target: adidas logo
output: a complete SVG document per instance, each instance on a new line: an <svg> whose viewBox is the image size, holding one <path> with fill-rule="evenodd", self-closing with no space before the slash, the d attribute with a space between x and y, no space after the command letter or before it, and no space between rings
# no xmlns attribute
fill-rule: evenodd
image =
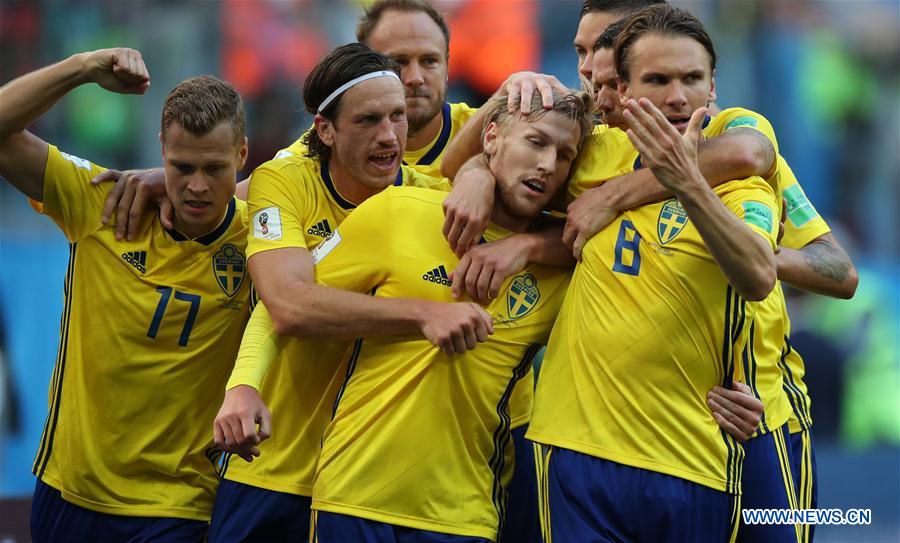
<svg viewBox="0 0 900 543"><path fill-rule="evenodd" d="M146 263L147 251L132 251L130 252L126 252L121 255L122 258L143 274L146 273Z"/></svg>
<svg viewBox="0 0 900 543"><path fill-rule="evenodd" d="M307 233L318 236L323 237L327 237L332 234L332 230L329 225L327 219L326 219L319 222L308 229Z"/></svg>
<svg viewBox="0 0 900 543"><path fill-rule="evenodd" d="M444 265L441 265L422 275L423 280L434 283L450 287L452 282L450 281Z"/></svg>

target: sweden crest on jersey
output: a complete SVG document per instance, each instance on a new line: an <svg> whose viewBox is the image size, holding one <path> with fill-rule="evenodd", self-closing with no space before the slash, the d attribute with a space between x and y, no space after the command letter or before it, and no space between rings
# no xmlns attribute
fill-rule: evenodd
<svg viewBox="0 0 900 543"><path fill-rule="evenodd" d="M225 294L231 297L239 290L243 282L245 274L245 258L243 254L239 252L235 246L231 244L225 244L213 257L213 269L218 284Z"/></svg>
<svg viewBox="0 0 900 543"><path fill-rule="evenodd" d="M514 278L507 294L507 306L510 319L517 319L526 315L535 308L540 297L540 292L535 278L531 273L526 273L517 276Z"/></svg>
<svg viewBox="0 0 900 543"><path fill-rule="evenodd" d="M660 243L664 245L674 240L683 229L688 221L687 213L677 199L673 199L666 202L660 211L658 222L658 235Z"/></svg>

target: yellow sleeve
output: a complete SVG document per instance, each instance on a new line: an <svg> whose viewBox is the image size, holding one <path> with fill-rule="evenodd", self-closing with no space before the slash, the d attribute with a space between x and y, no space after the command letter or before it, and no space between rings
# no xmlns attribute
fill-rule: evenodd
<svg viewBox="0 0 900 543"><path fill-rule="evenodd" d="M289 146L278 151L272 159L278 159L293 156L297 156L302 157L306 155L307 147L302 141L308 131L315 129L313 125L299 137Z"/></svg>
<svg viewBox="0 0 900 543"><path fill-rule="evenodd" d="M412 186L431 189L446 192L450 192L452 186L450 182L447 178L430 176L419 172L413 168L406 166L401 166L403 170L403 178L405 186Z"/></svg>
<svg viewBox="0 0 900 543"><path fill-rule="evenodd" d="M463 126L470 118L476 114L478 108L473 108L464 103L451 103L451 115L453 120L456 120L459 126Z"/></svg>
<svg viewBox="0 0 900 543"><path fill-rule="evenodd" d="M716 188L716 192L726 206L752 230L764 238L771 247L775 250L778 226L776 207L776 197L770 186L760 177L752 177L745 180L738 180L725 183Z"/></svg>
<svg viewBox="0 0 900 543"><path fill-rule="evenodd" d="M312 250L317 284L362 293L369 292L385 279L392 261L392 226L395 222L390 218L395 216L392 212L392 193L403 188L389 187L377 195L371 197L350 214L334 231L332 235Z"/></svg>
<svg viewBox="0 0 900 543"><path fill-rule="evenodd" d="M611 129L605 125L599 125L594 127L592 134L583 144L576 160L573 164L568 183L568 202L572 201L588 188L595 187L610 179L626 174L634 170L634 164L638 154L625 133L617 129Z"/></svg>
<svg viewBox="0 0 900 543"><path fill-rule="evenodd" d="M90 184L90 179L107 169L80 158L61 152L56 146L48 145L49 151L44 177L44 187L43 202L31 204L35 209L51 218L61 229L70 242L77 242L102 227L101 216L104 202L114 183L104 183L97 185Z"/></svg>
<svg viewBox="0 0 900 543"><path fill-rule="evenodd" d="M782 196L785 202L786 211L785 230L781 245L788 248L799 249L808 244L813 240L831 231L830 228L811 203L786 161L779 157L779 169L783 180Z"/></svg>
<svg viewBox="0 0 900 543"><path fill-rule="evenodd" d="M260 302L256 306L250 317L243 335L238 355L231 375L226 385L226 391L239 385L248 385L258 390L278 352L280 337L276 334L271 317L264 304Z"/></svg>
<svg viewBox="0 0 900 543"><path fill-rule="evenodd" d="M777 155L778 151L778 145L774 130L770 122L763 116L753 111L742 108L729 108L721 112L713 118L703 133L706 138L713 138L721 135L730 130L738 128L751 128L760 132L770 140Z"/></svg>
<svg viewBox="0 0 900 543"><path fill-rule="evenodd" d="M290 159L279 159L266 162L257 168L251 176L248 197L248 205L251 221L247 251L248 259L257 253L280 248L307 248L303 227L303 218L311 212L308 200L302 186L303 180L296 175L297 169L287 164Z"/></svg>

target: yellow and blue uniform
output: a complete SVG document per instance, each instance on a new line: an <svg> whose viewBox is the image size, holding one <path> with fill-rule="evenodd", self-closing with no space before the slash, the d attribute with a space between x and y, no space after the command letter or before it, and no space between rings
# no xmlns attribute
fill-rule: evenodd
<svg viewBox="0 0 900 543"><path fill-rule="evenodd" d="M802 357L793 348L790 342L790 322L785 305L781 305L784 342L779 360L779 366L784 374L784 389L791 403L792 411L788 424L790 432L787 437L791 453L791 470L799 509L813 509L817 507L817 492L816 463L810 435L810 399L803 379L805 368ZM791 172L782 187L782 196L786 203L787 218L781 246L793 249L800 249L819 237L830 232L830 228L816 210ZM813 541L814 525L799 526L801 542ZM785 164L785 172L790 172L790 168Z"/></svg>
<svg viewBox="0 0 900 543"><path fill-rule="evenodd" d="M506 280L499 297L484 309L493 317L495 333L473 351L450 357L421 337L379 337L356 341L350 355L347 373L337 400L334 416L325 433L313 488L317 538L322 543L347 540L343 519L355 517L387 525L495 541L504 515L505 502L502 478L511 422L508 404L515 382L531 371L531 360L548 335L570 277L566 270L530 263L524 271ZM317 283L358 292L374 292L375 297L409 297L452 303L449 274L459 262L442 237L442 194L435 191L393 186L363 203L341 226L332 238L314 250ZM484 235L490 242L511 234L492 224Z"/></svg>
<svg viewBox="0 0 900 543"><path fill-rule="evenodd" d="M262 538L270 528L280 535L294 523L299 523L291 533L309 531L309 498L322 435L332 413L332 406L343 376L342 357L350 342L339 340L284 338L274 365L261 382L243 381L235 375L228 385L248 384L257 388L272 413L272 437L260 445L261 456L249 464L229 455L212 522L210 540L232 540L250 534ZM247 251L248 259L261 252L283 248L312 249L329 236L356 206L342 197L333 183L326 163L300 156L287 156L266 162L252 173L249 193L250 237ZM405 184L449 191L447 180L426 176L402 166L394 184ZM271 330L272 326L264 305L259 303L248 326L263 326Z"/></svg>
<svg viewBox="0 0 900 543"><path fill-rule="evenodd" d="M750 329L750 347L743 358L744 375L755 396L763 401L765 408L755 436L744 443L745 459L743 474L744 490L741 507L751 509L795 509L798 505L791 471L792 457L789 445L787 422L791 412L791 405L785 392L782 372L779 366L786 322L786 306L781 286L778 282L770 295L759 304L757 313ZM777 154L778 146L774 131L768 121L756 112L741 108L729 108L715 117L706 133L707 137L715 137L736 128L755 129L770 141L776 153L776 162L772 174L766 179L776 194L776 209L781 209L782 191L787 184L796 184L796 180L783 157ZM792 543L797 541L798 531L795 526L783 525L745 524L742 519L737 541L765 541Z"/></svg>
<svg viewBox="0 0 900 543"><path fill-rule="evenodd" d="M133 241L116 241L114 228L102 225L99 218L109 189L89 183L103 168L49 146L42 203L36 206L62 229L70 244L70 259L66 279L59 351L49 390L49 412L33 469L40 483L55 489L65 501L96 513L134 517L191 519L205 525L210 518L218 476L216 466L220 455L209 432L249 314L249 277L246 268L247 209L244 203L232 198L222 222L211 232L194 240L164 228L155 216L146 215ZM67 531L61 535L72 541L78 535ZM52 530L45 515L39 525ZM70 530L61 524L56 530Z"/></svg>
<svg viewBox="0 0 900 543"><path fill-rule="evenodd" d="M747 344L756 304L745 302L727 282L681 205L673 199L627 211L585 245L583 261L577 266L567 297L551 337L538 385L535 408L528 437L536 442L634 468L639 472L652 471L711 489L718 504L709 506L705 519L736 519L743 451L738 443L717 426L706 405L706 392L717 385L727 386L742 373L741 358ZM713 190L737 217L775 248L775 197L769 185L759 177L722 184ZM557 529L574 519L554 518L552 487L550 490L549 525L557 542ZM551 453L543 466L544 485L556 476ZM652 525L656 517L649 511L623 522ZM606 489L614 495L625 490L614 482Z"/></svg>

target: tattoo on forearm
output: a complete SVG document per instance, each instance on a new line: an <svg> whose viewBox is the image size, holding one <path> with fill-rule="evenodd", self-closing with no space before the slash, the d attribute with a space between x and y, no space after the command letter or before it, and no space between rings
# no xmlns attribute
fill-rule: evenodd
<svg viewBox="0 0 900 543"><path fill-rule="evenodd" d="M845 253L836 247L826 241L820 240L807 245L800 250L802 253L805 261L814 272L821 276L832 280L838 283L842 283L848 279L850 270L850 263Z"/></svg>

